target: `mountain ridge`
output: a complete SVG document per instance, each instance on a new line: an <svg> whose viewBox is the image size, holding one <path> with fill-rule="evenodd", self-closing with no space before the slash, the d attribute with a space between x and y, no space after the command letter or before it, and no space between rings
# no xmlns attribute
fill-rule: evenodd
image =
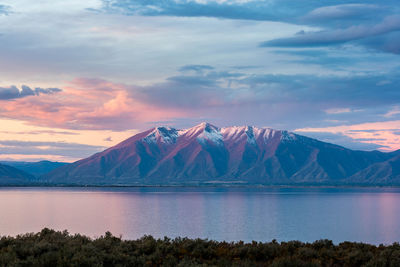
<svg viewBox="0 0 400 267"><path fill-rule="evenodd" d="M69 163L61 162L55 162L46 160L42 160L42 161L33 162L21 161L0 161L0 164L2 164L13 167L20 170L32 175L36 177L37 178L61 166L67 165Z"/></svg>
<svg viewBox="0 0 400 267"><path fill-rule="evenodd" d="M7 165L1 164L0 165L0 185L22 185L29 184L33 182L35 177L32 175L19 169Z"/></svg>
<svg viewBox="0 0 400 267"><path fill-rule="evenodd" d="M137 134L114 146L89 157L59 168L41 177L41 180L47 183L97 185L174 185L216 183L267 184L299 184L304 183L331 184L364 183L362 176L364 170L373 165L385 162L395 157L396 153L387 153L376 151L356 151L286 131L250 126L237 126L220 128L208 123L202 123L193 127L181 130L169 127L155 127ZM391 182L400 184L400 177L394 177ZM374 183L380 183L375 178Z"/></svg>

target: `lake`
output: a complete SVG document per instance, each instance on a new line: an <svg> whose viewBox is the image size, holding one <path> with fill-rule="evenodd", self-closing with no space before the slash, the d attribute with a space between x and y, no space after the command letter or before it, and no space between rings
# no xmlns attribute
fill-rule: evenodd
<svg viewBox="0 0 400 267"><path fill-rule="evenodd" d="M337 243L344 241L356 241L377 244L388 244L400 241L400 188L171 188L162 188L0 188L0 235L14 235L22 233L39 231L45 227L98 237L108 231L125 239L137 239L147 234L156 237L175 237L206 238L215 240L238 241L270 241L274 239L280 241L297 240L311 242L320 239L330 239Z"/></svg>

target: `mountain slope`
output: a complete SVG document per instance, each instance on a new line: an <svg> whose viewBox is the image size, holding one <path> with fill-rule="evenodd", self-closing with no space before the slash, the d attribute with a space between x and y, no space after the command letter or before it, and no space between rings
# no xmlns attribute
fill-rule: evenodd
<svg viewBox="0 0 400 267"><path fill-rule="evenodd" d="M34 162L30 162L8 161L2 161L4 162L0 162L0 164L4 164L18 169L30 174L35 175L33 176L38 177L47 173L57 168L65 165L69 163L59 162L44 161Z"/></svg>
<svg viewBox="0 0 400 267"><path fill-rule="evenodd" d="M13 167L1 164L0 165L0 185L24 185L32 183L35 177L27 173Z"/></svg>
<svg viewBox="0 0 400 267"><path fill-rule="evenodd" d="M365 169L358 172L349 178L350 181L354 183L380 184L387 185L400 185L400 155L392 158L386 161L373 164Z"/></svg>
<svg viewBox="0 0 400 267"><path fill-rule="evenodd" d="M220 128L207 123L203 123L191 128L182 130L165 127L154 128L136 135L115 146L93 156L59 168L42 177L42 181L51 183L105 185L116 184L133 185L223 183L269 184L322 183L346 183L349 177L374 164L384 162L390 159L394 155L375 151L371 152L355 151L285 131L252 127L248 126Z"/></svg>

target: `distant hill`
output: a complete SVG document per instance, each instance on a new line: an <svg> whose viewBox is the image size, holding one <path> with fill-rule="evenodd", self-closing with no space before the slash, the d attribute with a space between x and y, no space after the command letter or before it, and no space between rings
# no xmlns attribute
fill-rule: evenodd
<svg viewBox="0 0 400 267"><path fill-rule="evenodd" d="M4 164L18 169L28 173L36 177L38 177L47 173L57 168L65 165L69 163L59 162L43 161L35 162L31 162L9 161L2 161L4 162L0 162L0 164Z"/></svg>
<svg viewBox="0 0 400 267"><path fill-rule="evenodd" d="M124 141L119 144L93 156L59 168L41 177L41 181L56 184L101 185L178 185L221 184L263 184L267 185L320 184L400 184L398 152L392 153L357 151L285 131L247 126L219 128L208 123L203 123L191 128L180 130L167 127L157 127L138 134ZM385 177L379 174L385 172Z"/></svg>
<svg viewBox="0 0 400 267"><path fill-rule="evenodd" d="M30 184L35 181L33 180L36 178L32 175L20 170L13 167L1 164L0 165L0 185L23 185Z"/></svg>
<svg viewBox="0 0 400 267"><path fill-rule="evenodd" d="M383 184L399 184L400 178L400 155L392 158L386 161L373 164L367 168L360 171L355 174L348 179L355 183Z"/></svg>

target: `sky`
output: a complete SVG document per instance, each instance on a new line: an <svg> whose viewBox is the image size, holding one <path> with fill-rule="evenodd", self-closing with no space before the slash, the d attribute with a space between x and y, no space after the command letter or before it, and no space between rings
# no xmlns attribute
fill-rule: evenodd
<svg viewBox="0 0 400 267"><path fill-rule="evenodd" d="M0 0L0 160L23 160L28 161L51 160L72 162L107 148L141 131L157 126L185 128L207 121L217 126L250 125L287 130L353 149L391 151L400 149L400 6L397 0L380 1L376 0L351 1L331 0L212 0L37 0Z"/></svg>

